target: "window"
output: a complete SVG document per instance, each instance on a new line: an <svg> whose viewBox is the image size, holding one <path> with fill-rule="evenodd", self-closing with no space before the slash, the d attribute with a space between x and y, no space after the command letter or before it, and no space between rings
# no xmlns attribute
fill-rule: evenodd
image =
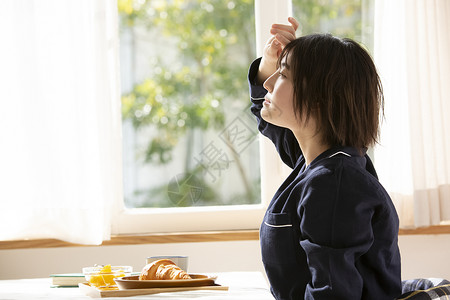
<svg viewBox="0 0 450 300"><path fill-rule="evenodd" d="M339 28L339 33L353 37L361 36L362 7L360 0L328 1L324 4L313 1L273 1L251 0L131 1L119 1L121 53L122 109L123 115L124 201L113 225L113 233L156 232L258 228L267 203L289 171L280 161L271 143L258 135L254 119L249 112L249 100L246 76L249 63L260 54L269 35L268 29L273 22L286 22L287 16L294 15L302 24L302 34Z"/></svg>
<svg viewBox="0 0 450 300"><path fill-rule="evenodd" d="M124 187L125 205L130 208L145 207L180 207L249 204L260 203L259 149L254 118L249 114L246 73L249 63L255 58L254 4L252 0L209 1L192 0L188 1L124 1L119 4L121 34L122 98L124 138Z"/></svg>

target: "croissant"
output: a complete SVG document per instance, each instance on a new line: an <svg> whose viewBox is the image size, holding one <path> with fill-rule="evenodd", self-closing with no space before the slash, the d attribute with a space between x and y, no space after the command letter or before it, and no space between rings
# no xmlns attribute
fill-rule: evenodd
<svg viewBox="0 0 450 300"><path fill-rule="evenodd" d="M165 280L186 279L192 279L185 271L180 268L172 261L168 259L161 259L146 265L142 270L139 277L139 280Z"/></svg>

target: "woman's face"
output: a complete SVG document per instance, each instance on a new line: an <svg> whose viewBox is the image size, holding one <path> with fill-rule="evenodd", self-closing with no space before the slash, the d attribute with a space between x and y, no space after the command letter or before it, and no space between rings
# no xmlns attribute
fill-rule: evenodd
<svg viewBox="0 0 450 300"><path fill-rule="evenodd" d="M291 73L289 69L289 65L286 61L286 57L284 57L281 62L279 69L266 80L263 85L267 90L268 92L265 97L265 101L263 103L263 107L261 111L261 117L268 122L275 125L293 130L299 126L299 122L296 118L293 105L294 97L292 78Z"/></svg>

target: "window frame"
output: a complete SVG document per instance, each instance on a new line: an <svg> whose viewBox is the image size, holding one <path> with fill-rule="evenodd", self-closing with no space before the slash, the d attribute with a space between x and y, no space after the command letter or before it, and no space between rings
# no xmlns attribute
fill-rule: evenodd
<svg viewBox="0 0 450 300"><path fill-rule="evenodd" d="M115 198L112 210L111 232L115 235L149 233L168 232L187 232L200 231L223 230L258 229L268 204L276 190L289 172L289 168L283 165L272 143L260 135L261 191L261 204L244 205L173 208L125 208L122 192ZM261 56L265 42L270 36L268 29L273 23L280 22L285 23L288 17L292 15L292 5L291 0L281 0L277 1L267 0L255 0L255 16L257 56Z"/></svg>

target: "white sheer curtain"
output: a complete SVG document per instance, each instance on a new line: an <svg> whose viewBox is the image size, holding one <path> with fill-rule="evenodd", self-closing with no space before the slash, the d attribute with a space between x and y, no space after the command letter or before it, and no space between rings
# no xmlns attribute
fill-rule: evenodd
<svg viewBox="0 0 450 300"><path fill-rule="evenodd" d="M55 238L74 243L99 244L110 237L111 227L111 211L121 197L121 121L119 99L117 8L115 0L1 0L0 5L0 101L1 105L0 130L1 145L0 150L0 240Z"/></svg>
<svg viewBox="0 0 450 300"><path fill-rule="evenodd" d="M375 150L375 163L381 181L391 195L396 205L403 228L435 225L450 219L450 0L376 0L375 5L375 59L381 75L385 93L385 120L382 125L381 143Z"/></svg>

